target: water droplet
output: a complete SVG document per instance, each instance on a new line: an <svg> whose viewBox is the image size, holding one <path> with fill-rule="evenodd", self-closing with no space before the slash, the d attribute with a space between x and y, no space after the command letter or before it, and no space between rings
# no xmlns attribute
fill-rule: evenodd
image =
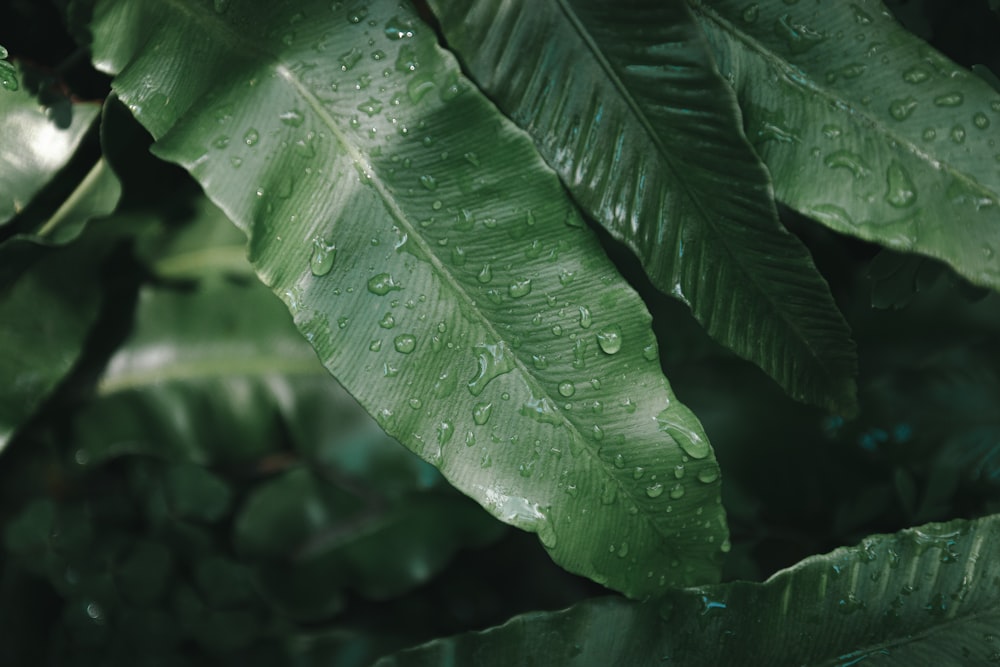
<svg viewBox="0 0 1000 667"><path fill-rule="evenodd" d="M987 129L990 125L990 121L988 117L984 114L978 111L973 117L973 123L977 128L982 130Z"/></svg>
<svg viewBox="0 0 1000 667"><path fill-rule="evenodd" d="M598 425L594 425L591 430L592 438L596 441L602 441L605 436L603 429ZM618 467L624 467L624 459L622 459L622 465ZM616 466L618 463L618 459L616 456Z"/></svg>
<svg viewBox="0 0 1000 667"><path fill-rule="evenodd" d="M213 146L218 149L223 149L227 147L230 141L229 137L225 135L219 135L212 143Z"/></svg>
<svg viewBox="0 0 1000 667"><path fill-rule="evenodd" d="M341 65L341 71L345 72L350 70L362 59L363 55L361 49L354 47L339 56L338 61Z"/></svg>
<svg viewBox="0 0 1000 667"><path fill-rule="evenodd" d="M679 479L683 478L686 472L686 469L683 463L674 466L674 470L673 472L675 479Z"/></svg>
<svg viewBox="0 0 1000 667"><path fill-rule="evenodd" d="M620 327L616 325L611 325L602 329L596 336L599 346L603 352L610 355L619 352L622 346L622 336Z"/></svg>
<svg viewBox="0 0 1000 667"><path fill-rule="evenodd" d="M485 263L477 275L477 279L479 283L486 284L492 281L492 269L490 263Z"/></svg>
<svg viewBox="0 0 1000 667"><path fill-rule="evenodd" d="M830 168L844 168L851 172L855 179L860 179L866 177L871 172L861 156L855 153L845 150L841 150L828 154L824 160L824 164Z"/></svg>
<svg viewBox="0 0 1000 667"><path fill-rule="evenodd" d="M481 426L486 424L490 418L493 408L493 402L486 403L482 402L476 404L473 409L473 418L475 423Z"/></svg>
<svg viewBox="0 0 1000 667"><path fill-rule="evenodd" d="M292 127L300 127L304 121L304 116L302 112L296 109L292 109L281 113L279 116L280 120L285 124Z"/></svg>
<svg viewBox="0 0 1000 667"><path fill-rule="evenodd" d="M890 114L895 120L902 121L910 116L917 106L917 100L913 96L892 101L889 108Z"/></svg>
<svg viewBox="0 0 1000 667"><path fill-rule="evenodd" d="M560 395L567 398L572 397L575 393L575 386L573 382L568 381L564 381L558 385L558 391Z"/></svg>
<svg viewBox="0 0 1000 667"><path fill-rule="evenodd" d="M903 75L904 81L911 84L918 84L930 79L930 73L922 67L918 66L914 66L906 70Z"/></svg>
<svg viewBox="0 0 1000 667"><path fill-rule="evenodd" d="M684 496L685 491L684 487L682 483L679 482L672 486L669 492L669 497L676 500Z"/></svg>
<svg viewBox="0 0 1000 667"><path fill-rule="evenodd" d="M386 313L384 317L379 321L379 327L386 329L392 329L395 325L395 321L394 316L390 313Z"/></svg>
<svg viewBox="0 0 1000 667"><path fill-rule="evenodd" d="M369 345L369 351L376 352L380 351L382 344L382 340L372 340Z"/></svg>
<svg viewBox="0 0 1000 667"><path fill-rule="evenodd" d="M386 273L381 273L374 276L368 280L367 285L368 291L376 295L383 296L387 294L391 291L397 291L402 289L402 285L396 282L390 274Z"/></svg>
<svg viewBox="0 0 1000 667"><path fill-rule="evenodd" d="M313 249L310 261L310 268L313 275L318 277L326 275L332 270L336 257L336 246L333 244L327 244L320 236L313 239Z"/></svg>
<svg viewBox="0 0 1000 667"><path fill-rule="evenodd" d="M792 54L799 55L810 50L827 38L825 34L817 32L803 24L793 23L789 15L785 14L774 23L774 30L776 34L784 39L787 47Z"/></svg>
<svg viewBox="0 0 1000 667"><path fill-rule="evenodd" d="M924 141L933 141L936 137L936 129L929 127L924 129L922 133L922 137Z"/></svg>
<svg viewBox="0 0 1000 667"><path fill-rule="evenodd" d="M655 361L658 357L658 350L657 345L654 343L644 347L642 355L648 361Z"/></svg>
<svg viewBox="0 0 1000 667"><path fill-rule="evenodd" d="M714 467L705 467L700 470L697 475L697 479L701 482L706 484L711 483L717 480L719 476L718 468Z"/></svg>
<svg viewBox="0 0 1000 667"><path fill-rule="evenodd" d="M759 17L759 7L758 3L753 3L744 8L742 15L743 22L749 23L753 23L757 21Z"/></svg>
<svg viewBox="0 0 1000 667"><path fill-rule="evenodd" d="M850 7L854 15L856 22L862 25L866 25L872 23L873 19L871 15L869 14L856 4L851 3Z"/></svg>
<svg viewBox="0 0 1000 667"><path fill-rule="evenodd" d="M418 410L422 407L422 403L420 399L416 398L412 398L408 400L408 405L412 408L410 409Z"/></svg>
<svg viewBox="0 0 1000 667"><path fill-rule="evenodd" d="M358 110L364 113L370 118L381 111L382 105L380 101L372 97L369 98L369 99L363 102L356 107Z"/></svg>
<svg viewBox="0 0 1000 667"><path fill-rule="evenodd" d="M385 36L392 40L399 40L414 37L413 24L411 19L402 20L398 17L394 17L385 24L384 30Z"/></svg>
<svg viewBox="0 0 1000 667"><path fill-rule="evenodd" d="M966 131L962 125L956 125L951 129L950 136L954 143L959 144L964 143L966 136Z"/></svg>
<svg viewBox="0 0 1000 667"><path fill-rule="evenodd" d="M410 354L416 347L416 337L410 334L402 334L394 337L394 346L397 352L404 354Z"/></svg>
<svg viewBox="0 0 1000 667"><path fill-rule="evenodd" d="M415 72L419 66L419 61L417 57L417 53L413 47L407 44L400 49L394 65L397 71L406 73Z"/></svg>
<svg viewBox="0 0 1000 667"><path fill-rule="evenodd" d="M686 454L695 459L704 459L710 454L710 446L698 433L674 420L673 416L669 414L671 409L669 408L662 411L656 418L659 425L659 430L671 436Z"/></svg>
<svg viewBox="0 0 1000 667"><path fill-rule="evenodd" d="M480 344L475 346L478 353L478 371L475 377L468 382L469 391L475 396L479 396L490 382L495 378L512 370L515 365L513 355L507 348L505 342L501 341L496 344Z"/></svg>
<svg viewBox="0 0 1000 667"><path fill-rule="evenodd" d="M421 184L425 189L429 191L433 191L437 189L437 181L433 176L425 174L425 175L420 176L419 180Z"/></svg>
<svg viewBox="0 0 1000 667"><path fill-rule="evenodd" d="M656 483L646 487L646 493L648 497L652 498L656 498L662 495L664 490L663 484Z"/></svg>
<svg viewBox="0 0 1000 667"><path fill-rule="evenodd" d="M900 163L894 160L890 165L886 172L887 182L887 192L885 198L888 203L894 207L901 208L909 206L913 204L916 198L916 189L908 173Z"/></svg>
<svg viewBox="0 0 1000 667"><path fill-rule="evenodd" d="M250 128L244 135L243 139L244 143L248 146L253 146L257 144L259 140L259 132L254 128Z"/></svg>
<svg viewBox="0 0 1000 667"><path fill-rule="evenodd" d="M607 480L603 483L600 500L603 505L610 505L614 503L617 497L618 487L617 483L612 480Z"/></svg>
<svg viewBox="0 0 1000 667"><path fill-rule="evenodd" d="M0 68L0 85L6 90L13 92L19 90L19 82L14 72L5 67ZM130 107L133 111L137 111L139 109L136 105L135 107Z"/></svg>
<svg viewBox="0 0 1000 667"><path fill-rule="evenodd" d="M530 294L532 287L532 281L528 278L523 280L512 282L508 287L508 294L513 298L520 298Z"/></svg>
<svg viewBox="0 0 1000 667"><path fill-rule="evenodd" d="M937 96L934 100L934 104L940 107L956 107L961 105L964 100L963 93L958 92Z"/></svg>

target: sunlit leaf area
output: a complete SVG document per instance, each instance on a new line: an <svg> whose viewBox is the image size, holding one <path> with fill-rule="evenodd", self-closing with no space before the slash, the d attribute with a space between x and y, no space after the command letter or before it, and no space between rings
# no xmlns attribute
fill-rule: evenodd
<svg viewBox="0 0 1000 667"><path fill-rule="evenodd" d="M298 0L39 0L0 7L0 665L104 666L635 665L987 665L1000 661L1000 4L991 0Z"/></svg>

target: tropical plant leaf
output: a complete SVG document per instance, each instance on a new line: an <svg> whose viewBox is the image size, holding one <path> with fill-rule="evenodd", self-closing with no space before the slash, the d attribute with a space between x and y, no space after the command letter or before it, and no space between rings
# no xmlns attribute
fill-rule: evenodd
<svg viewBox="0 0 1000 667"><path fill-rule="evenodd" d="M848 330L805 246L779 223L768 174L743 135L734 94L715 70L707 44L684 3L641 0L611 3L595 0L492 2L431 1L449 44L457 50L472 75L517 123L531 133L540 151L588 213L638 255L654 286L686 303L712 336L768 372L796 399L847 412L854 410L856 361Z"/></svg>
<svg viewBox="0 0 1000 667"><path fill-rule="evenodd" d="M4 90L0 96L0 155L0 229L7 224L31 202L34 197L68 162L75 153L84 136L100 114L100 106L90 103L72 103L65 97L46 98L42 101L26 87L18 85L15 90Z"/></svg>
<svg viewBox="0 0 1000 667"><path fill-rule="evenodd" d="M668 661L686 665L851 665L870 659L886 665L956 665L987 664L1000 654L1000 640L994 632L1000 619L1000 594L996 584L1000 566L990 556L1000 547L1000 517L932 524L894 534L867 537L860 545L809 558L761 583L738 582L671 592L658 602L637 603L611 597L591 599L561 612L522 615L495 629L435 641L379 661L378 666L401 665L475 664L479 666L521 664L570 664L575 656L585 656L588 664L648 665Z"/></svg>
<svg viewBox="0 0 1000 667"><path fill-rule="evenodd" d="M0 452L4 448L19 426L30 416L70 370L80 355L87 335L96 318L101 294L98 271L108 246L100 240L92 242L81 242L69 247L53 249L42 257L27 271L11 282L0 282L0 348L7 351L0 359ZM19 241L12 246L16 250L19 244L34 245L26 241Z"/></svg>
<svg viewBox="0 0 1000 667"><path fill-rule="evenodd" d="M108 0L97 5L93 27L95 63L115 75L114 88L156 139L155 154L188 167L210 196L249 237L249 256L262 280L283 298L326 366L390 434L440 469L452 483L506 522L537 533L554 559L564 567L634 596L647 597L672 584L717 579L719 557L728 544L719 495L718 466L696 417L674 398L656 363L657 350L646 308L613 267L525 136L478 94L412 11L387 0L365 6L313 1L293 6L197 1L143 4Z"/></svg>
<svg viewBox="0 0 1000 667"><path fill-rule="evenodd" d="M728 0L690 1L711 43L721 72L733 81L743 112L747 133L772 174L779 200L841 233L941 259L975 284L998 289L1000 284L1000 148L996 143L997 125L1000 121L1000 95L981 79L958 66L898 25L879 0L812 3L791 6L777 0L747 4Z"/></svg>

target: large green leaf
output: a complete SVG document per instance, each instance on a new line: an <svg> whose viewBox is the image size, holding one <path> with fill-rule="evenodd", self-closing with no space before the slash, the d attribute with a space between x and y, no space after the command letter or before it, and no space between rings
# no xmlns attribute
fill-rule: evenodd
<svg viewBox="0 0 1000 667"><path fill-rule="evenodd" d="M794 397L835 410L853 410L856 356L846 326L804 245L781 226L767 173L742 133L734 94L715 70L707 44L684 3L647 0L608 3L603 0L521 1L514 2L431 0L445 34L475 78L512 118L531 133L538 147L588 213L637 253L655 286L685 302L713 337L762 367Z"/></svg>
<svg viewBox="0 0 1000 667"><path fill-rule="evenodd" d="M699 422L672 394L656 363L657 348L642 301L617 274L527 137L501 116L462 76L455 61L437 47L434 34L407 8L386 0L365 6L315 0L294 5L177 0L160 4L107 1L98 4L93 26L95 63L117 76L113 87L155 137L154 152L190 169L209 195L249 237L250 257L263 281L283 298L324 363L388 432L441 470L452 483L506 522L537 533L558 564L632 595L649 597L671 584L717 579L719 557L728 544L719 495L719 470Z"/></svg>
<svg viewBox="0 0 1000 667"><path fill-rule="evenodd" d="M935 524L865 539L860 545L809 558L761 583L741 582L675 591L658 602L638 603L610 597L589 600L564 611L522 615L495 629L434 641L381 661L377 665L512 665L594 664L651 665L666 662L687 665L853 665L869 659L881 665L975 665L995 662L1000 656L1000 639L995 632L1000 619L1000 565L992 556L1000 546L1000 518L993 516L984 519Z"/></svg>
<svg viewBox="0 0 1000 667"><path fill-rule="evenodd" d="M0 95L0 186L0 227L6 225L31 202L34 197L67 163L76 151L81 141L100 113L100 106L90 103L72 103L64 97L43 100L25 86L18 86L16 90L4 90Z"/></svg>
<svg viewBox="0 0 1000 667"><path fill-rule="evenodd" d="M778 0L751 3L722 0L690 1L714 49L720 70L733 82L743 110L747 132L774 177L778 199L838 231L895 248L940 258L976 284L1000 289L1000 149L996 139L1000 113L1000 95L984 81L960 67L900 27L879 0L809 2L791 6Z"/></svg>

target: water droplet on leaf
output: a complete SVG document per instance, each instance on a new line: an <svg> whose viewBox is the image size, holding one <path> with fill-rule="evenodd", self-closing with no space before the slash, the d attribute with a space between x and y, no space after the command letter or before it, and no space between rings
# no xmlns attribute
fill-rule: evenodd
<svg viewBox="0 0 1000 667"><path fill-rule="evenodd" d="M326 275L332 270L336 257L336 246L333 244L327 244L320 236L313 239L313 249L310 261L310 267L311 271L314 276L322 276Z"/></svg>
<svg viewBox="0 0 1000 667"><path fill-rule="evenodd" d="M616 325L611 325L602 329L596 336L599 346L604 353L611 355L617 353L622 348L622 336L620 327Z"/></svg>
<svg viewBox="0 0 1000 667"><path fill-rule="evenodd" d="M416 337L410 334L402 334L394 337L394 346L397 352L404 354L410 354L416 347Z"/></svg>

